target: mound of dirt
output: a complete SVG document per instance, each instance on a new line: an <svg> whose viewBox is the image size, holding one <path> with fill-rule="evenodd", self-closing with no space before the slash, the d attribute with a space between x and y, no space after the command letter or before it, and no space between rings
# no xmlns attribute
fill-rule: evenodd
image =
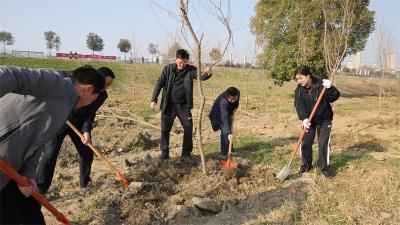
<svg viewBox="0 0 400 225"><path fill-rule="evenodd" d="M148 155L142 160L126 163L128 167L127 178L133 182L141 185L124 186L111 175L105 175L97 179L90 190L89 197L85 199L85 207L82 211L82 215L78 215L79 221L89 224L108 224L104 221L118 221L123 221L127 224L158 224L173 220L176 216L195 217L207 216L215 213L197 208L192 201L194 197L202 198L217 202L226 208L230 205L236 205L241 201L258 194L275 188L279 185L269 168L261 166L243 165L235 169L220 169L219 162L212 160L207 161L209 176L204 176L199 164L191 165L181 162L179 157L168 161L162 161L158 158L153 158ZM85 210L91 212L85 214Z"/></svg>
<svg viewBox="0 0 400 225"><path fill-rule="evenodd" d="M140 132L134 137L132 142L134 147L135 147L139 148L143 150L148 150L157 147L159 144L159 140L152 138L152 137L149 133L145 132Z"/></svg>

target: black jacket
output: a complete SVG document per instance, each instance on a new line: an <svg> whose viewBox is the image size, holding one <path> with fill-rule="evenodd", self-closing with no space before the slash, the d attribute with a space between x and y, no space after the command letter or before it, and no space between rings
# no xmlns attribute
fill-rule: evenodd
<svg viewBox="0 0 400 225"><path fill-rule="evenodd" d="M294 103L299 119L302 120L307 119L310 115L319 95L323 88L322 79L315 77L311 76L313 88L310 95L307 89L299 84L295 91L295 99ZM341 93L332 85L326 92L317 110L311 123L315 123L318 124L323 121L328 120L333 120L333 113L332 108L330 103L332 103L338 99Z"/></svg>
<svg viewBox="0 0 400 225"><path fill-rule="evenodd" d="M96 111L98 110L108 97L106 90L102 90L99 94L97 98L90 104L81 108L72 110L71 114L69 115L68 120L73 124L79 129L80 129L82 133L86 132L91 133L91 131L93 127L94 120L96 115ZM71 75L72 71L59 71L62 77L67 77ZM63 126L65 127L61 130L63 131L67 126Z"/></svg>
<svg viewBox="0 0 400 225"><path fill-rule="evenodd" d="M94 120L96 115L96 111L98 110L108 97L108 93L104 90L99 93L99 94L97 98L90 104L81 108L72 111L68 119L76 126L81 129L82 133L86 132L91 133L91 131L93 127Z"/></svg>
<svg viewBox="0 0 400 225"><path fill-rule="evenodd" d="M234 110L238 108L239 104L239 100L233 104L228 102L227 97L227 95L226 90L224 93L220 94L216 100L214 102L209 115L212 127L214 131L221 130L223 134L230 134L232 133L231 126L232 120L231 122L231 117L233 114ZM240 95L239 93L239 97L240 99Z"/></svg>
<svg viewBox="0 0 400 225"><path fill-rule="evenodd" d="M165 66L155 86L152 96L152 102L158 102L158 97L162 88L163 90L162 96L160 108L164 114L167 104L171 97L171 92L173 83L176 73L177 66L174 62L174 64L169 64ZM190 111L193 107L193 80L197 78L197 68L192 65L187 65L186 71L188 70L185 77L183 82L185 91L186 101L185 110ZM201 76L201 80L207 80L212 76L204 72Z"/></svg>

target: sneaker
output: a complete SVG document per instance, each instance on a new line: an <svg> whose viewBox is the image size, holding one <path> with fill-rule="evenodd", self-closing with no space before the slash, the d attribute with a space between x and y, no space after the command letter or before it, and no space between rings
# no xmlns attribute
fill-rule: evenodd
<svg viewBox="0 0 400 225"><path fill-rule="evenodd" d="M331 177L330 173L327 171L323 171L321 172L324 178L326 179L330 179Z"/></svg>
<svg viewBox="0 0 400 225"><path fill-rule="evenodd" d="M188 164L193 164L197 162L195 160L192 156L188 155L186 156L181 156L181 162L187 163Z"/></svg>

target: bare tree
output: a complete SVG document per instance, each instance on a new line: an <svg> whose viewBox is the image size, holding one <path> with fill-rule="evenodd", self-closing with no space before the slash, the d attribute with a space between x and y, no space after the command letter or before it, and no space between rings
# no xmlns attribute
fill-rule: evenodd
<svg viewBox="0 0 400 225"><path fill-rule="evenodd" d="M348 50L348 46L349 40L353 25L354 11L354 0L340 0L339 2L340 6L339 15L337 14L337 10L333 7L330 0L324 0L322 4L322 9L324 17L324 30L323 41L324 51L325 67L328 74L331 79L334 80L335 75L338 70L345 55Z"/></svg>
<svg viewBox="0 0 400 225"><path fill-rule="evenodd" d="M400 106L400 74L398 74L397 77L397 88L398 86L397 98L395 108L393 119L393 120L396 125L398 121L397 116Z"/></svg>
<svg viewBox="0 0 400 225"><path fill-rule="evenodd" d="M188 43L186 34L184 29L187 28L189 31L196 46L194 51L196 56L197 76L197 80L201 103L198 117L197 126L197 133L198 143L200 150L201 159L202 165L202 170L204 174L207 174L206 165L203 142L202 139L202 119L204 110L205 102L205 97L203 91L200 77L201 75L202 53L202 41L205 34L201 34L200 37L196 33L193 28L188 16L189 0L179 0L180 13L182 21L182 33L186 42ZM210 67L212 67L221 61L223 56L227 49L231 40L232 34L229 21L230 17L230 2L228 1L227 13L222 10L222 4L221 0L218 1L214 0L209 0L206 5L203 5L204 8L220 22L224 25L228 32L228 37L226 45L222 54L220 58L213 63Z"/></svg>
<svg viewBox="0 0 400 225"><path fill-rule="evenodd" d="M388 55L390 55L393 51L393 40L390 39L389 35L384 28L382 24L379 24L377 31L376 38L376 54L379 67L381 71L381 74L379 84L379 93L378 112L378 116L379 114L380 116L383 103L384 103L385 91L384 81L386 73L388 69Z"/></svg>

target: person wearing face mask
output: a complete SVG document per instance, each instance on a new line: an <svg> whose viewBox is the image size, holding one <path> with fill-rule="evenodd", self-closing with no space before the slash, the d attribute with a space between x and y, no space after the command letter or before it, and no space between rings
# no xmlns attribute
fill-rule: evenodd
<svg viewBox="0 0 400 225"><path fill-rule="evenodd" d="M232 119L235 112L239 106L240 92L237 88L233 87L229 87L226 91L219 95L217 99L213 103L209 116L213 130L216 131L220 130L221 132L220 136L221 146L221 157L220 155L221 160L226 160L228 156L228 149L229 143L233 141L232 126Z"/></svg>
<svg viewBox="0 0 400 225"><path fill-rule="evenodd" d="M156 84L152 95L151 104L151 108L155 110L158 100L158 96L163 89L160 107L161 111L161 144L160 142L161 153L160 157L162 160L166 160L170 158L169 153L169 142L170 132L172 128L175 117L178 117L184 130L183 144L182 148L181 159L183 162L191 164L195 162L191 154L193 147L193 142L192 138L193 134L193 124L191 110L193 107L193 80L197 78L197 67L188 64L189 54L185 49L179 49L176 53L176 62L165 66ZM210 68L206 67L204 72L199 79L206 80L212 76L212 72Z"/></svg>
<svg viewBox="0 0 400 225"><path fill-rule="evenodd" d="M112 84L115 76L112 70L107 67L101 67L97 70L105 79L105 84L104 89L100 92L98 97L89 105L72 111L68 118L71 123L80 130L83 135L82 139L70 128L65 125L63 127L56 136L55 136L46 143L43 154L38 167L36 178L38 189L41 194L45 194L48 190L51 184L53 178L57 160L63 141L67 135L70 137L79 155L80 181L80 187L83 188L87 187L91 180L90 178L91 166L93 159L93 151L87 146L91 141L91 133L92 127L96 114L96 112L108 97L107 90ZM69 72L62 72L65 76L69 76Z"/></svg>
<svg viewBox="0 0 400 225"><path fill-rule="evenodd" d="M302 174L308 172L312 169L312 146L317 132L318 134L318 144L319 154L318 165L324 178L330 178L329 167L331 131L332 127L333 113L331 105L334 102L339 98L340 94L339 90L333 86L331 81L326 79L321 79L311 75L311 72L309 68L305 66L299 66L295 72L295 78L298 83L295 93L295 99L294 104L299 118L302 122L303 127L307 129L307 131L302 141L300 152L302 163L299 169L299 173ZM308 122L308 118L324 86L327 90L312 120Z"/></svg>
<svg viewBox="0 0 400 225"><path fill-rule="evenodd" d="M35 179L36 168L45 143L52 138L63 125L71 111L88 105L96 99L106 83L104 77L91 67L87 66L80 67L73 71L71 76L63 78L58 71L47 69L35 69L7 66L0 66L0 157L28 181L31 185L27 187L20 186L0 171L0 224L45 224L44 218L40 208L40 204L30 195L37 190Z"/></svg>

